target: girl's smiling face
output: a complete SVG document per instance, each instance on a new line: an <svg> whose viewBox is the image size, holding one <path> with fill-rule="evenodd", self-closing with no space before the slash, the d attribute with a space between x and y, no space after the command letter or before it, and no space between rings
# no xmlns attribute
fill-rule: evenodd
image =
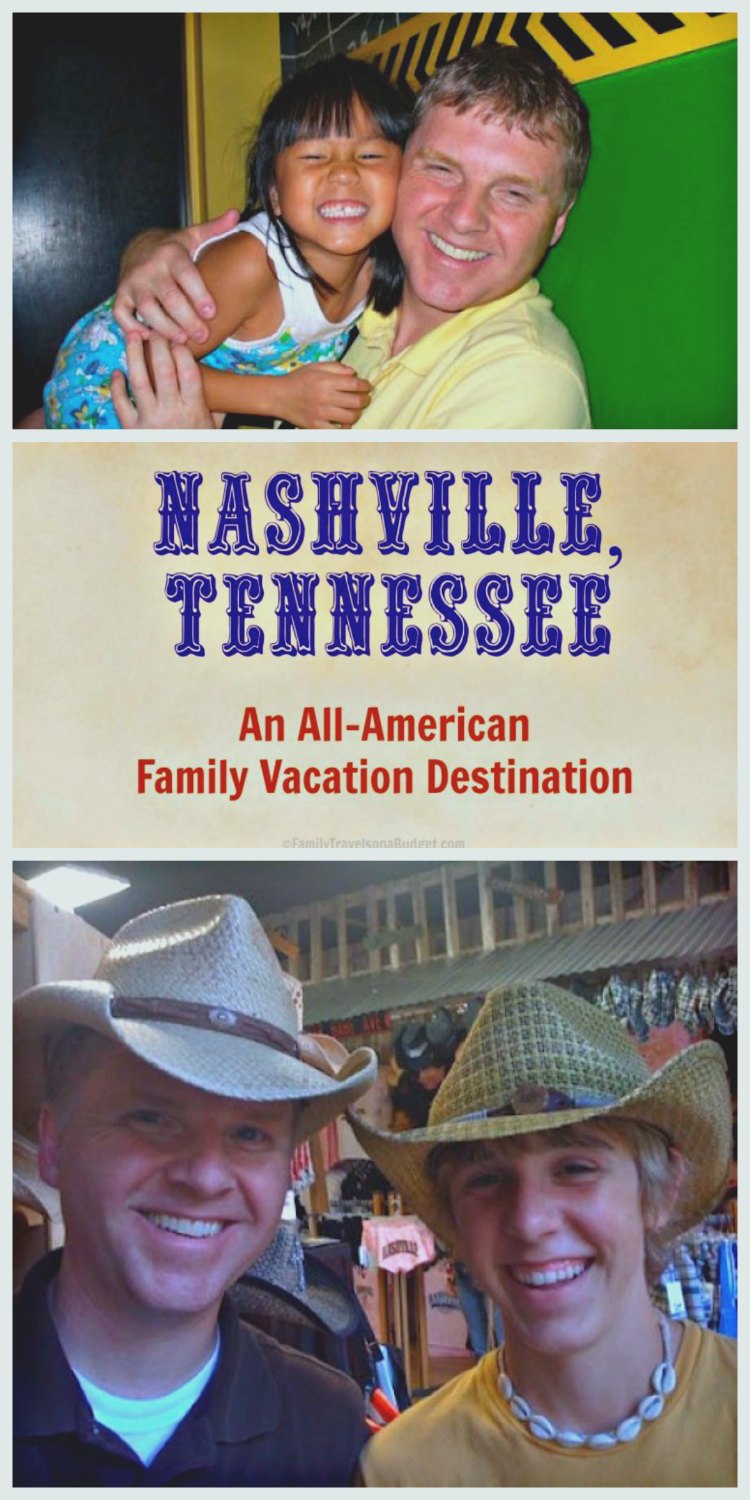
<svg viewBox="0 0 750 1500"><path fill-rule="evenodd" d="M356 100L351 111L350 134L300 139L277 155L274 165L274 182L270 194L272 207L296 237L299 248L304 255L317 249L345 256L367 251L374 241L389 228L393 217L401 165L401 149L384 137L370 114Z"/></svg>
<svg viewBox="0 0 750 1500"><path fill-rule="evenodd" d="M592 1126L586 1128L586 1142L573 1146L554 1145L554 1131L512 1141L489 1141L478 1160L462 1163L451 1170L448 1185L452 1214L458 1227L460 1256L483 1289L502 1309L508 1343L552 1357L599 1345L610 1348L614 1324L637 1327L648 1295L644 1271L644 1224L637 1166L627 1147Z"/></svg>

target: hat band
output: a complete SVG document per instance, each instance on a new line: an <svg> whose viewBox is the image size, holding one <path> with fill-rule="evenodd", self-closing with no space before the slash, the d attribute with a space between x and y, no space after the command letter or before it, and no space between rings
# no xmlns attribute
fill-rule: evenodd
<svg viewBox="0 0 750 1500"><path fill-rule="evenodd" d="M615 1096L582 1091L572 1095L545 1086L530 1083L519 1085L507 1103L501 1106L477 1111L452 1118L453 1124L502 1116L542 1114L571 1109L606 1108L618 1102Z"/></svg>
<svg viewBox="0 0 750 1500"><path fill-rule="evenodd" d="M242 1037L293 1057L299 1057L299 1047L295 1038L273 1024L225 1007L209 1007L189 1002L157 997L118 997L112 1000L110 1014L114 1019L159 1021L191 1026L198 1029Z"/></svg>

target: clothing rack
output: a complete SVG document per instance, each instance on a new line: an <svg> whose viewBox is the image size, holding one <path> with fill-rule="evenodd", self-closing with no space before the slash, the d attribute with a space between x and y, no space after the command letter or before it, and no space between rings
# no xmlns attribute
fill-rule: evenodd
<svg viewBox="0 0 750 1500"><path fill-rule="evenodd" d="M657 1294L657 1304L672 1316L683 1316L682 1311L676 1312L670 1296L670 1284L679 1283L685 1315L702 1326L735 1337L737 1333L737 1289L738 1283L737 1234L715 1226L715 1220L730 1220L730 1215L715 1215L684 1235L676 1242L672 1261L661 1277Z"/></svg>

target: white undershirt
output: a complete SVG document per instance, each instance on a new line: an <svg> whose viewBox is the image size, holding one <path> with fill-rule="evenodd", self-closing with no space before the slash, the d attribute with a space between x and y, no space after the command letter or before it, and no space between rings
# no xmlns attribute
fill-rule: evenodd
<svg viewBox="0 0 750 1500"><path fill-rule="evenodd" d="M217 1364L220 1350L220 1339L217 1335L215 1348L207 1361L199 1371L184 1384L162 1396L151 1398L131 1398L119 1396L98 1386L73 1368L73 1372L92 1409L96 1421L118 1435L135 1451L144 1465L148 1465L166 1443L207 1385Z"/></svg>

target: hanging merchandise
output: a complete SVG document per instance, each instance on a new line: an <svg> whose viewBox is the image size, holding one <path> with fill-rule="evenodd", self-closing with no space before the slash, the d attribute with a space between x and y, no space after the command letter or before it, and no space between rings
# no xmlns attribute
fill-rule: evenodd
<svg viewBox="0 0 750 1500"><path fill-rule="evenodd" d="M692 973L688 972L682 975L677 987L675 1010L675 1016L685 1028L692 1039L696 1039L700 1031L700 1020L696 1004L697 988L697 981Z"/></svg>
<svg viewBox="0 0 750 1500"><path fill-rule="evenodd" d="M719 1309L717 1328L720 1333L737 1338L737 1244L736 1240L723 1240L719 1247L718 1261Z"/></svg>
<svg viewBox="0 0 750 1500"><path fill-rule="evenodd" d="M612 986L613 980L616 976L612 975L596 993L593 998L595 1004L597 1005L612 1017L617 1018L614 995Z"/></svg>
<svg viewBox="0 0 750 1500"><path fill-rule="evenodd" d="M738 1015L738 988L737 967L734 965L729 968L729 986L727 1000L727 1012L733 1023L736 1031Z"/></svg>
<svg viewBox="0 0 750 1500"><path fill-rule="evenodd" d="M379 1342L354 1292L329 1265L315 1254L313 1246L302 1243L296 1226L281 1224L269 1247L231 1289L229 1294L240 1318L348 1374L362 1387L367 1403L374 1403L379 1426L410 1405L410 1398L397 1352ZM385 1390L385 1407L378 1399L377 1390Z"/></svg>
<svg viewBox="0 0 750 1500"><path fill-rule="evenodd" d="M603 989L601 997L604 1009L617 1019L624 1025L628 1025L629 1015L630 992L627 982L623 980L619 973L615 972L610 977Z"/></svg>
<svg viewBox="0 0 750 1500"><path fill-rule="evenodd" d="M710 1215L699 1227L685 1235L675 1245L672 1260L660 1277L655 1296L657 1307L675 1317L685 1317L711 1330L736 1335L737 1299L737 1234L714 1226L715 1220L725 1224L725 1216Z"/></svg>
<svg viewBox="0 0 750 1500"><path fill-rule="evenodd" d="M426 1024L425 1031L437 1065L450 1066L460 1034L453 1016L445 1006L440 1006L432 1014Z"/></svg>
<svg viewBox="0 0 750 1500"><path fill-rule="evenodd" d="M474 995L466 1004L462 1011L459 1012L459 1019L462 1036L466 1036L477 1018L484 1003L484 995Z"/></svg>
<svg viewBox="0 0 750 1500"><path fill-rule="evenodd" d="M712 1009L717 1030L723 1035L731 1035L736 1031L737 1019L737 971L735 966L726 971L721 971L714 979L712 994Z"/></svg>
<svg viewBox="0 0 750 1500"><path fill-rule="evenodd" d="M313 1184L315 1180L315 1173L313 1167L309 1141L298 1143L293 1152L290 1173L292 1190L297 1194Z"/></svg>
<svg viewBox="0 0 750 1500"><path fill-rule="evenodd" d="M628 1024L638 1042L642 1043L647 1041L649 1037L649 1026L644 1016L644 995L637 980L631 980L627 987L627 1018Z"/></svg>
<svg viewBox="0 0 750 1500"><path fill-rule="evenodd" d="M642 1015L645 1023L648 1027L661 1025L659 1000L660 990L660 971L653 969L644 984L643 993Z"/></svg>
<svg viewBox="0 0 750 1500"><path fill-rule="evenodd" d="M323 1156L323 1167L326 1172L337 1165L341 1160L342 1154L339 1140L338 1121L334 1120L329 1122L324 1131L320 1133L319 1138L321 1144Z"/></svg>
<svg viewBox="0 0 750 1500"><path fill-rule="evenodd" d="M363 1159L354 1163L348 1170L341 1183L341 1199L343 1203L352 1204L356 1203L365 1204L371 1209L373 1196L377 1193L386 1197L391 1191L392 1185L371 1159Z"/></svg>
<svg viewBox="0 0 750 1500"><path fill-rule="evenodd" d="M653 968L644 987L643 1017L645 1022L651 1027L668 1027L675 1019L675 995L677 986L674 974L662 968Z"/></svg>
<svg viewBox="0 0 750 1500"><path fill-rule="evenodd" d="M709 1327L713 1303L713 1294L709 1284L704 1281L698 1262L686 1244L680 1243L675 1247L675 1262L682 1286L688 1318L704 1327Z"/></svg>
<svg viewBox="0 0 750 1500"><path fill-rule="evenodd" d="M676 1265L672 1261L662 1273L657 1284L654 1301L659 1309L675 1319L684 1319L688 1316L682 1286Z"/></svg>
<svg viewBox="0 0 750 1500"><path fill-rule="evenodd" d="M712 1005L712 995L713 989L712 982L708 974L703 970L698 979L695 1002L701 1029L708 1033L712 1033L714 1029L714 1015Z"/></svg>
<svg viewBox="0 0 750 1500"><path fill-rule="evenodd" d="M430 1044L424 1024L418 1021L408 1021L400 1029L394 1038L394 1054L399 1067L405 1071L416 1072L430 1060Z"/></svg>
<svg viewBox="0 0 750 1500"><path fill-rule="evenodd" d="M737 967L725 965L711 973L703 967L698 971L687 970L681 973L662 965L655 965L641 982L640 977L613 971L600 989L588 994L592 1002L627 1027L640 1045L646 1043L654 1031L666 1031L675 1021L683 1027L692 1041L705 1037L715 1030L726 1037L736 1032L738 1011Z"/></svg>

